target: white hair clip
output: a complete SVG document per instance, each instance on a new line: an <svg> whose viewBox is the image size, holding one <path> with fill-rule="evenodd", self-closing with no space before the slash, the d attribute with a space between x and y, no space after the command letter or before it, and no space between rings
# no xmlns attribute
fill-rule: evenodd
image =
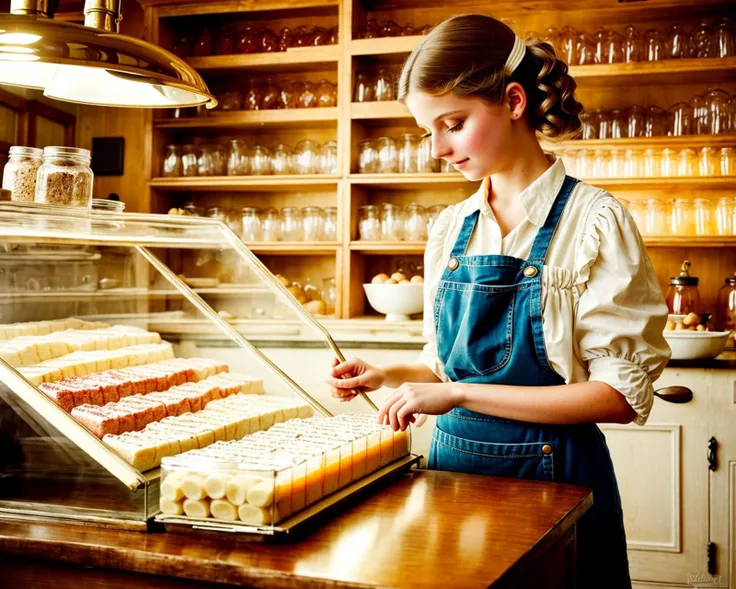
<svg viewBox="0 0 736 589"><path fill-rule="evenodd" d="M526 46L523 40L519 37L515 36L514 44L504 66L504 72L506 75L510 75L514 72L521 62L526 52Z"/></svg>

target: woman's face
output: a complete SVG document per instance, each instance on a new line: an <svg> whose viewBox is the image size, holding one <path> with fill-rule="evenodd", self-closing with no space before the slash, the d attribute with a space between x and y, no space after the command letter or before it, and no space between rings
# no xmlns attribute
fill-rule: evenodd
<svg viewBox="0 0 736 589"><path fill-rule="evenodd" d="M465 97L456 95L451 92L440 95L432 95L422 92L416 91L410 93L406 100L406 104L419 125L431 136L433 157L447 160L469 180L473 181L482 179L504 169L506 163L511 159L508 151L511 135L511 115L508 104L491 105L479 97Z"/></svg>

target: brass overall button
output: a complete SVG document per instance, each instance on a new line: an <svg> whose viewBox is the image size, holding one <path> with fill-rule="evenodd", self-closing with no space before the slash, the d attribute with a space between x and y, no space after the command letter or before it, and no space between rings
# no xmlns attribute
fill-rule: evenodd
<svg viewBox="0 0 736 589"><path fill-rule="evenodd" d="M545 444L542 448L542 452L547 455L551 454L552 453L552 449L551 445Z"/></svg>
<svg viewBox="0 0 736 589"><path fill-rule="evenodd" d="M523 270L523 274L527 277L532 278L536 276L538 272L537 268L534 266L528 266Z"/></svg>
<svg viewBox="0 0 736 589"><path fill-rule="evenodd" d="M459 260L454 257L449 259L448 264L448 269L452 271L456 270L459 266Z"/></svg>

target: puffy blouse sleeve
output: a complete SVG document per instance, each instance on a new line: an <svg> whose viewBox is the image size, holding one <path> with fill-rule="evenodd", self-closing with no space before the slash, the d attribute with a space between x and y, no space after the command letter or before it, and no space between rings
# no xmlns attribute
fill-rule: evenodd
<svg viewBox="0 0 736 589"><path fill-rule="evenodd" d="M424 256L424 275L425 281L424 296L423 335L427 341L417 361L428 366L436 376L444 382L449 382L448 378L444 371L444 366L438 355L434 318L434 303L438 288L444 270L444 252L446 239L455 206L449 206L441 212L432 227L427 243Z"/></svg>
<svg viewBox="0 0 736 589"><path fill-rule="evenodd" d="M670 349L662 333L667 319L667 308L648 254L633 220L621 204L607 193L594 202L589 211L576 257L576 287L579 294L574 333L576 350L589 372L589 380L604 382L622 394L637 414L633 422L642 425L647 421L653 402L653 382L660 376L670 355Z"/></svg>

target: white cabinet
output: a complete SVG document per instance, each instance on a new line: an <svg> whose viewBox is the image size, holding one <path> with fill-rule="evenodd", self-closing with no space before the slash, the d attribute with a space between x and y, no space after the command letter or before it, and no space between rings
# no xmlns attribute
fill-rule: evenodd
<svg viewBox="0 0 736 589"><path fill-rule="evenodd" d="M686 386L693 391L693 401L678 405L657 398L646 426L602 425L612 455L622 497L632 579L641 587L656 583L674 586L691 587L708 577L708 542L715 543L715 561L714 586L731 587L733 583L733 527L735 506L733 485L736 474L736 421L734 417L734 389L736 371L717 369L668 368L655 384L656 389L672 385ZM708 450L711 436L718 440L717 470L709 471Z"/></svg>

